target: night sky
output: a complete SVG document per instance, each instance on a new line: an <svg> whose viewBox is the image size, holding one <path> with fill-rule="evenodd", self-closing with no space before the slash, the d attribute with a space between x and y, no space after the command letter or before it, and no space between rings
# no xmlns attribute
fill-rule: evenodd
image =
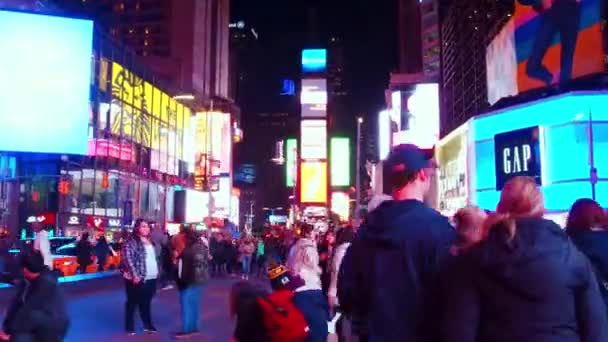
<svg viewBox="0 0 608 342"><path fill-rule="evenodd" d="M318 45L334 35L342 38L344 42L346 63L346 86L349 93L348 106L354 117L357 113L376 114L384 105L384 91L388 84L389 72L396 69L397 63L396 0L327 0L323 1L285 0L232 0L232 20L244 20L248 26L253 26L260 34L259 43L267 56L260 66L264 73L258 76L256 82L259 86L260 97L255 106L260 108L243 108L244 112L253 111L274 111L272 97L280 88L280 80L286 78L297 78L299 74L300 51L303 47ZM311 9L315 13L311 21Z"/></svg>

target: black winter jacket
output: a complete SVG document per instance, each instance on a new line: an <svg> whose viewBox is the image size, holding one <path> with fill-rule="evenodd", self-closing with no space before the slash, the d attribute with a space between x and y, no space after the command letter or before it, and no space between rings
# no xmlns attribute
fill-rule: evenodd
<svg viewBox="0 0 608 342"><path fill-rule="evenodd" d="M445 290L446 304L442 326L443 340L449 342L608 342L608 325L604 306L593 271L587 258L578 251L561 228L554 222L542 219L522 219L516 221L516 233L511 241L506 228L501 224L492 227L486 240L457 259L446 278Z"/></svg>

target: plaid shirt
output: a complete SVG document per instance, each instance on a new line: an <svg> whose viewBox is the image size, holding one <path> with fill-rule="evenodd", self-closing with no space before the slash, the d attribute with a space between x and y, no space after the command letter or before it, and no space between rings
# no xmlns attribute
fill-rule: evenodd
<svg viewBox="0 0 608 342"><path fill-rule="evenodd" d="M131 280L135 278L145 279L146 273L146 251L143 243L131 237L124 245L122 249L122 272L124 277Z"/></svg>

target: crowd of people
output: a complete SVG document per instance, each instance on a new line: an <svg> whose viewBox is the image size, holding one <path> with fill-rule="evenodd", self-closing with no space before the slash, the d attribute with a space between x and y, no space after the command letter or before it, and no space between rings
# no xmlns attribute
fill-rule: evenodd
<svg viewBox="0 0 608 342"><path fill-rule="evenodd" d="M590 199L576 199L569 213L565 229L545 217L544 195L532 177L514 177L504 185L495 213L472 207L461 208L450 220L423 203L431 185L433 166L425 152L412 145L401 145L393 150L386 162L393 195L372 203L364 223L357 229L346 226L320 234L312 225L300 224L295 231L272 232L262 237L245 236L238 239L224 233L206 234L186 226L175 236L152 229L145 220L137 220L132 235L123 244L121 273L126 286L125 327L128 334L135 334L135 310L139 311L145 333L157 333L152 316L152 300L157 290L175 283L179 292L182 330L173 337L180 339L198 336L202 295L206 284L212 276L242 276L230 289L230 311L235 323L233 339L240 342L325 342L337 336L338 341L479 342L608 342L608 214L598 203ZM70 325L62 294L41 253L35 250L20 257L24 278L6 318L0 339L18 341L23 336L44 336L36 341L62 341Z"/></svg>
<svg viewBox="0 0 608 342"><path fill-rule="evenodd" d="M319 240L311 226L301 226L302 236L289 250L286 265L276 265L269 271L272 293L252 283L237 283L232 290L232 312L237 320L234 336L237 341L283 341L286 335L293 341L327 341L330 332L337 334L339 341L555 342L608 342L608 220L605 210L592 199L579 199L572 206L565 229L544 217L546 212L542 192L532 177L514 177L504 187L495 213L472 207L463 208L450 220L423 203L430 189L433 166L425 152L412 145L401 145L391 152L387 161L394 196L375 203L365 222L355 233L348 226ZM276 310L284 313L284 318L276 317Z"/></svg>

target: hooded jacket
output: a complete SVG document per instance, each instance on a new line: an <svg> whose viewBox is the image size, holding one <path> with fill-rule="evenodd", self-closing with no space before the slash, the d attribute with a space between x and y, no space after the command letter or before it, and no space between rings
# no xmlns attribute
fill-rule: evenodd
<svg viewBox="0 0 608 342"><path fill-rule="evenodd" d="M15 297L7 312L3 327L5 332L13 336L14 338L27 336L34 337L36 341L48 342L56 342L63 341L68 329L69 324L69 320L64 296L57 282L57 279L51 271L46 270L41 273L39 277L31 281L22 281L19 286Z"/></svg>
<svg viewBox="0 0 608 342"><path fill-rule="evenodd" d="M369 341L398 342L435 341L435 314L440 311L435 290L437 276L448 255L449 247L455 238L455 232L446 218L416 199L402 201L386 201L371 213L366 224L361 227L343 260L338 277L338 296L342 310L353 317L353 322L359 334L368 336Z"/></svg>
<svg viewBox="0 0 608 342"><path fill-rule="evenodd" d="M516 221L516 234L510 239L506 228L501 224L493 226L486 240L459 258L447 279L447 297L443 327L444 342L593 342L608 341L608 328L605 309L601 300L597 283L588 260L574 247L563 230L554 222L543 219L521 219Z"/></svg>
<svg viewBox="0 0 608 342"><path fill-rule="evenodd" d="M604 302L608 311L608 231L604 230L576 231L567 230L568 233L576 247L589 259L593 267Z"/></svg>

